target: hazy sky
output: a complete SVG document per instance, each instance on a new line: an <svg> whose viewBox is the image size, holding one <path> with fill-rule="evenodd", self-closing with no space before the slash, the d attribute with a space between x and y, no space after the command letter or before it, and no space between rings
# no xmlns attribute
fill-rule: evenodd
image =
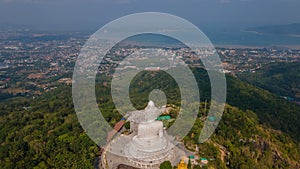
<svg viewBox="0 0 300 169"><path fill-rule="evenodd" d="M15 26L23 26L38 29L48 29L73 30L88 29L93 30L98 28L110 21L122 16L138 12L164 12L176 15L184 18L190 21L200 27L226 27L235 26L244 27L261 25L280 24L300 22L300 0L0 0L0 27Z"/></svg>

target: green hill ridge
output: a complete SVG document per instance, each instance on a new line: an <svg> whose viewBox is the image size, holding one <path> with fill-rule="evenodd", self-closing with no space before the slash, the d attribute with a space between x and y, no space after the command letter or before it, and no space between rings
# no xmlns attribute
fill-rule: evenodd
<svg viewBox="0 0 300 169"><path fill-rule="evenodd" d="M199 145L196 141L206 116L203 106L205 100L209 100L210 90L207 74L203 69L193 69L200 87L202 101L199 115L190 133L184 140L186 147L192 150L197 143L200 149L199 156L215 159L209 162L208 166L218 168L299 168L300 150L299 135L299 106L282 99L273 94L250 85L230 76L227 77L228 95L226 108L222 119L215 133L209 141ZM85 134L78 121L73 108L70 86L61 85L55 90L44 94L36 99L19 97L0 102L0 168L93 168L96 163L96 158L99 154L99 147ZM137 77L139 84L133 80L130 97L136 107L143 108L148 100L147 93L151 86L156 88L163 87L165 91L170 93L168 103L178 105L180 98L177 93L178 89L171 79L163 82L167 75L159 72L143 72L139 75L144 78ZM110 79L99 76L96 87L97 99L102 113L112 126L122 117L115 109L111 98L109 85L105 84ZM160 79L160 83L156 82Z"/></svg>

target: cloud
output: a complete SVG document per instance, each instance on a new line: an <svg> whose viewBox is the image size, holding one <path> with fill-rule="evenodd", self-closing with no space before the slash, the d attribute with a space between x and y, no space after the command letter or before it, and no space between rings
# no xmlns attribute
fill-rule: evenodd
<svg viewBox="0 0 300 169"><path fill-rule="evenodd" d="M220 3L224 3L222 4L227 3L231 3L231 0L220 0Z"/></svg>
<svg viewBox="0 0 300 169"><path fill-rule="evenodd" d="M234 0L236 1L230 0L220 0L218 1L222 4L230 3L239 2L248 2L253 0Z"/></svg>
<svg viewBox="0 0 300 169"><path fill-rule="evenodd" d="M123 4L135 2L137 0L115 0L116 3L120 3Z"/></svg>
<svg viewBox="0 0 300 169"><path fill-rule="evenodd" d="M12 0L2 0L2 2L6 3L10 3L14 1Z"/></svg>
<svg viewBox="0 0 300 169"><path fill-rule="evenodd" d="M0 0L0 2L7 3L20 2L25 3L23 2L28 3L35 3L52 2L67 1L71 1L69 2L76 1L80 1L85 2L83 1L92 2L104 2L108 1L108 2L110 1L114 3L123 4L134 2L137 0Z"/></svg>
<svg viewBox="0 0 300 169"><path fill-rule="evenodd" d="M46 1L44 0L0 0L0 2L9 3L19 2L24 3L36 3Z"/></svg>

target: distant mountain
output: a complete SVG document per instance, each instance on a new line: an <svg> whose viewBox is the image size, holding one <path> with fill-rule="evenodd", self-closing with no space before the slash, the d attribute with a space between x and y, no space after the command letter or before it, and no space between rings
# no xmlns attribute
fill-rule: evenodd
<svg viewBox="0 0 300 169"><path fill-rule="evenodd" d="M264 34L281 35L286 35L291 36L300 37L300 23L294 23L292 24L280 25L266 26L250 28L249 28L244 31L251 32L257 34Z"/></svg>

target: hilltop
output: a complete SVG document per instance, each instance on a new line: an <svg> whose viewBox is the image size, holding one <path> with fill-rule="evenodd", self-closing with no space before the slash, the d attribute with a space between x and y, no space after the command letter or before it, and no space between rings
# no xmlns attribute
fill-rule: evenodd
<svg viewBox="0 0 300 169"><path fill-rule="evenodd" d="M198 156L214 159L208 165L215 168L246 168L250 166L256 168L295 168L299 167L300 152L299 147L299 123L299 107L268 92L241 81L229 75L227 79L228 91L228 100L222 120L215 133L208 142L198 145L200 149ZM23 97L14 98L1 102L0 121L0 168L39 168L60 167L74 168L78 167L93 168L96 158L99 154L99 147L89 139L80 126L73 108L70 86L61 84L57 89L46 93L35 99ZM143 108L148 101L147 92L153 87L166 86L162 89L169 93L169 102L176 105L181 98L177 96L178 89L172 79L163 82L168 76L160 72L143 72L136 78L140 83L132 82L131 98L136 107ZM102 113L108 122L112 125L116 124L122 117L116 110L110 97L109 78L100 76L96 86L97 100ZM203 126L203 121L207 115L203 108L204 102L202 102L199 115L190 133L184 140L186 147L191 150L195 148L197 137ZM210 90L208 78L205 69L193 69L200 87L202 101L209 100Z"/></svg>

